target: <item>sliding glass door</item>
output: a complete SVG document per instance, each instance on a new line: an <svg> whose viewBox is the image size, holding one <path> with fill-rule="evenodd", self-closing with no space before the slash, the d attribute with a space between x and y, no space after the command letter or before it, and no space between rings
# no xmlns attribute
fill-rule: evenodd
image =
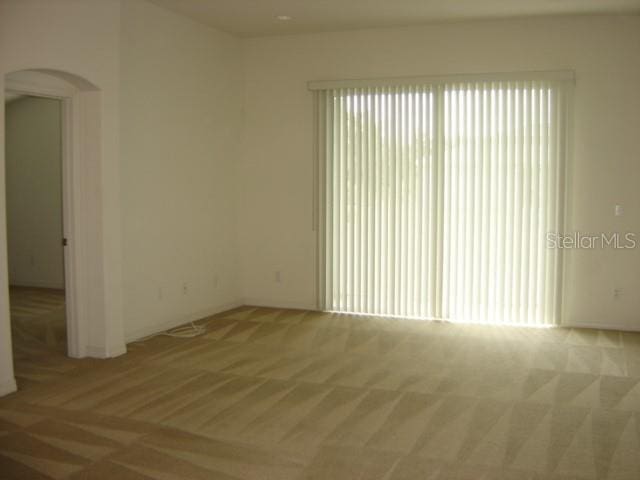
<svg viewBox="0 0 640 480"><path fill-rule="evenodd" d="M546 247L547 234L558 231L562 222L562 197L568 92L566 82L550 80L495 80L318 89L320 252L320 304L324 310L470 322L549 325L557 322L559 262L558 251Z"/></svg>

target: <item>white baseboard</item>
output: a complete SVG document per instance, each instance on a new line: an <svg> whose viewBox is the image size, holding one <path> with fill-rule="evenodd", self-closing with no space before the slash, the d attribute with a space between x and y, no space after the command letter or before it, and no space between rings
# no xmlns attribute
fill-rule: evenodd
<svg viewBox="0 0 640 480"><path fill-rule="evenodd" d="M101 359L108 358L106 348L99 346L86 346L85 349L85 357L94 358L99 358Z"/></svg>
<svg viewBox="0 0 640 480"><path fill-rule="evenodd" d="M582 328L589 329L610 330L621 331L636 332L640 332L640 322L637 324L619 324L603 323L595 322L597 323L578 322L572 321L574 322L561 323L560 327L569 328Z"/></svg>
<svg viewBox="0 0 640 480"><path fill-rule="evenodd" d="M86 346L85 351L86 357L104 359L109 358L113 358L127 353L126 345L122 344L116 348L110 349L100 346Z"/></svg>
<svg viewBox="0 0 640 480"><path fill-rule="evenodd" d="M294 309L316 311L318 308L315 302L308 302L293 300L276 300L264 298L252 297L247 297L242 300L217 306L185 316L135 330L126 334L125 339L127 343L131 342L144 337L186 324L192 321L198 320L221 312L242 306L250 306L272 308ZM640 321L636 324L587 323L585 322L567 322L560 325L561 327L570 328L578 328L640 332ZM121 353L114 352L112 356L116 356L127 352L125 347Z"/></svg>
<svg viewBox="0 0 640 480"><path fill-rule="evenodd" d="M10 379L0 383L0 397L4 396L6 395L17 391L17 387L16 382L14 377Z"/></svg>
<svg viewBox="0 0 640 480"><path fill-rule="evenodd" d="M252 297L248 297L244 299L243 304L247 306L265 307L272 308L284 308L308 310L314 311L318 310L317 304L313 303L294 301L281 301L269 299ZM561 323L560 327L569 328L578 328L621 331L636 332L640 332L640 321L633 323L621 323L617 324L607 323L599 323L575 322Z"/></svg>
<svg viewBox="0 0 640 480"><path fill-rule="evenodd" d="M318 309L317 305L313 302L304 302L292 300L286 300L280 301L261 298L250 297L244 299L243 305L250 306L273 308L308 310L314 311Z"/></svg>
<svg viewBox="0 0 640 480"><path fill-rule="evenodd" d="M163 322L134 330L125 334L125 342L128 343L155 334L163 332L170 329L175 328L190 322L195 321L229 310L242 306L244 302L238 301L228 303L216 306Z"/></svg>
<svg viewBox="0 0 640 480"><path fill-rule="evenodd" d="M127 348L125 343L122 344L117 347L110 350L110 357L117 357L123 355L127 353Z"/></svg>

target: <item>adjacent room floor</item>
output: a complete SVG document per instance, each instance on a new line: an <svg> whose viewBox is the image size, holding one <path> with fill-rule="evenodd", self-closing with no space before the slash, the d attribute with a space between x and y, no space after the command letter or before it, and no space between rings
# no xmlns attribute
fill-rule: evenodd
<svg viewBox="0 0 640 480"><path fill-rule="evenodd" d="M21 389L26 387L33 383L39 383L54 380L74 367L72 360L66 357L67 345L66 338L65 295L63 290L23 287L10 287L10 296L11 320L14 363L16 380Z"/></svg>
<svg viewBox="0 0 640 480"><path fill-rule="evenodd" d="M640 479L640 334L574 329L529 329L462 325L246 307L207 318L208 335L189 340L160 337L129 345L129 354L107 361L65 359L53 344L50 355L26 361L22 335L13 336L19 353L15 362L22 390L0 400L0 470L3 479L299 479L519 479ZM48 378L30 373L50 369L60 360L61 370Z"/></svg>

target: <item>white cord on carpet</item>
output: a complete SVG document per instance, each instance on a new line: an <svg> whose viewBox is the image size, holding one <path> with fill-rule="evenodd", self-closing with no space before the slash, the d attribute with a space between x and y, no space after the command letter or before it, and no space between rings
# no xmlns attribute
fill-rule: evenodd
<svg viewBox="0 0 640 480"><path fill-rule="evenodd" d="M207 330L205 326L197 325L193 322L190 322L190 324L154 334L141 338L134 342L141 342L159 336L166 336L176 338L193 338L204 334Z"/></svg>

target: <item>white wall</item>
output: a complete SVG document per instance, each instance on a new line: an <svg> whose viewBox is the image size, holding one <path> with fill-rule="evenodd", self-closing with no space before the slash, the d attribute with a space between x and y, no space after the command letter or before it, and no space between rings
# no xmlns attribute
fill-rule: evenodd
<svg viewBox="0 0 640 480"><path fill-rule="evenodd" d="M137 0L126 0L122 7L120 130L121 144L124 266L123 275L126 338L132 339L237 305L240 300L238 284L235 227L235 170L240 134L242 102L242 78L239 40L145 2Z"/></svg>
<svg viewBox="0 0 640 480"><path fill-rule="evenodd" d="M5 149L7 228L9 263L9 284L14 285L64 289L63 249L61 243L62 233L61 104L60 100L24 96L5 105Z"/></svg>
<svg viewBox="0 0 640 480"><path fill-rule="evenodd" d="M572 17L442 24L430 26L249 39L244 42L246 82L246 112L243 155L239 167L239 232L243 293L246 303L314 308L315 304L315 235L311 228L312 196L312 99L305 82L312 80L532 70L572 69L576 70L574 159L570 169L569 214L568 229L586 232L633 231L640 235L640 74L640 17ZM640 330L640 248L624 251L601 250L569 252L565 279L565 323ZM613 206L619 202L626 209L623 217L613 217ZM623 288L621 299L613 299L613 288ZM275 282L275 271L282 270L282 283Z"/></svg>

